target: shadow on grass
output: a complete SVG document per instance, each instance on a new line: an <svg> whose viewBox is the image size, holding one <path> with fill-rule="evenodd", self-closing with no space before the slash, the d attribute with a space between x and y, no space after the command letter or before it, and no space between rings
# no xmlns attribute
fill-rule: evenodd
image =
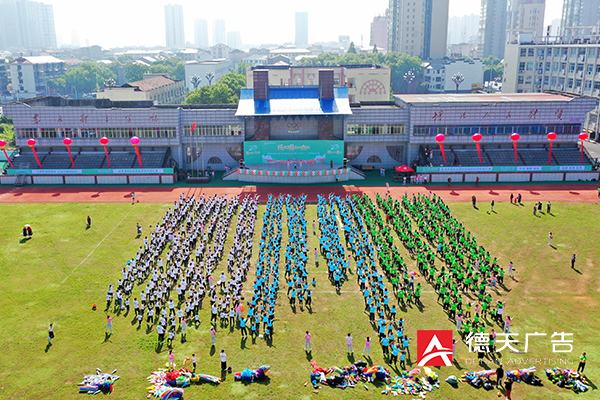
<svg viewBox="0 0 600 400"><path fill-rule="evenodd" d="M347 357L348 361L352 364L354 364L355 360L354 354L352 353L347 353Z"/></svg>
<svg viewBox="0 0 600 400"><path fill-rule="evenodd" d="M577 273L581 275L583 273L581 271L573 267L571 268Z"/></svg>
<svg viewBox="0 0 600 400"><path fill-rule="evenodd" d="M307 361L309 361L309 362L313 359L312 355L312 351L305 351Z"/></svg>
<svg viewBox="0 0 600 400"><path fill-rule="evenodd" d="M212 356L216 353L216 350L215 345L212 345L210 349L209 355Z"/></svg>
<svg viewBox="0 0 600 400"><path fill-rule="evenodd" d="M107 343L110 339L112 335L112 333L105 332L105 338L103 342L103 343Z"/></svg>
<svg viewBox="0 0 600 400"><path fill-rule="evenodd" d="M52 347L52 343L48 343L45 348L45 353L48 353L49 349Z"/></svg>
<svg viewBox="0 0 600 400"><path fill-rule="evenodd" d="M22 238L19 243L22 244L24 244L28 242L31 238L32 237L25 237L27 238Z"/></svg>

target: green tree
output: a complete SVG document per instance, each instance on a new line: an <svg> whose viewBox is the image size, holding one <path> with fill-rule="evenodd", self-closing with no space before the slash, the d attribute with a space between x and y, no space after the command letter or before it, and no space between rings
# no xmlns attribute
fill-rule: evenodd
<svg viewBox="0 0 600 400"><path fill-rule="evenodd" d="M348 50L347 53L352 54L357 54L357 52L355 48L354 42L351 42Z"/></svg>
<svg viewBox="0 0 600 400"><path fill-rule="evenodd" d="M125 77L128 82L133 82L138 81L143 79L143 74L148 72L148 66L138 63L134 63L126 66L125 69Z"/></svg>
<svg viewBox="0 0 600 400"><path fill-rule="evenodd" d="M484 81L491 81L497 78L502 78L503 74L504 66L501 61L501 60L493 56L490 56L482 60L482 62L484 65L484 78L483 76Z"/></svg>
<svg viewBox="0 0 600 400"><path fill-rule="evenodd" d="M84 63L66 72L63 77L57 79L49 80L49 85L57 87L65 87L69 93L76 91L78 93L87 93L96 91L100 89L106 79L116 79L116 75L107 67L105 65L94 62L84 62Z"/></svg>
<svg viewBox="0 0 600 400"><path fill-rule="evenodd" d="M374 53L378 53L377 45L375 43L373 49L372 53L373 52Z"/></svg>
<svg viewBox="0 0 600 400"><path fill-rule="evenodd" d="M15 147L16 145L15 140L15 136L14 127L11 120L8 118L4 119L4 116L2 116L2 120L0 120L0 139L5 140L8 147Z"/></svg>
<svg viewBox="0 0 600 400"><path fill-rule="evenodd" d="M241 89L246 86L246 79L245 75L233 73L230 73L223 76L217 83L222 83L229 87L232 91L234 96L237 96L238 101L239 100ZM229 103L234 103L237 101L229 101Z"/></svg>
<svg viewBox="0 0 600 400"><path fill-rule="evenodd" d="M172 79L179 80L185 80L185 61L178 57L172 57L164 60L160 60L156 62L150 66L150 72L155 73L162 73L166 75Z"/></svg>

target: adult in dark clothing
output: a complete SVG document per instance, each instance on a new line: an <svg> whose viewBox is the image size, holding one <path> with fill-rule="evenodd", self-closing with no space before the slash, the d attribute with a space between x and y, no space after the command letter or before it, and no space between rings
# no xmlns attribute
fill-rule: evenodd
<svg viewBox="0 0 600 400"><path fill-rule="evenodd" d="M496 375L497 379L496 386L497 387L500 385L502 385L502 380L504 377L504 370L502 365L499 365L497 369L496 370Z"/></svg>
<svg viewBox="0 0 600 400"><path fill-rule="evenodd" d="M511 395L513 382L512 379L507 379L505 382L505 388L506 396L506 400L511 400Z"/></svg>

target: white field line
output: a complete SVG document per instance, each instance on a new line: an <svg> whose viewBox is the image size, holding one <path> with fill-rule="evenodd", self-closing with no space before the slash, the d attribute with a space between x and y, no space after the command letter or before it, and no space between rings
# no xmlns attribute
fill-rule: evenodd
<svg viewBox="0 0 600 400"><path fill-rule="evenodd" d="M75 267L64 279L61 283L61 285L87 260L95 251L116 229L131 213L133 211L133 207L114 228L98 243L86 257L82 260L80 264Z"/></svg>

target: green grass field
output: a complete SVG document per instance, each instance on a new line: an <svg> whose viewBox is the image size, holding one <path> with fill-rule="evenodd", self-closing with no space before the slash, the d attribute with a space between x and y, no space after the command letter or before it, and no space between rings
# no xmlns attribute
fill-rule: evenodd
<svg viewBox="0 0 600 400"><path fill-rule="evenodd" d="M142 240L136 239L135 225L138 221L146 230L160 219L170 205L148 204L7 204L2 206L3 220L0 226L0 341L4 353L0 359L0 399L56 399L80 397L76 383L99 367L107 373L116 368L121 376L111 397L119 399L142 399L148 394L146 376L167 362L167 350L156 353L156 333L138 329L131 322L133 315L115 317L114 334L105 341L105 295L108 284L118 281L124 261L134 256ZM450 204L453 213L505 267L511 259L515 263L517 282L506 279L507 290L499 293L507 302L506 313L515 317L513 332L523 335L527 332L547 333L547 337L534 339L527 354L501 354L507 370L535 365L545 387L531 387L521 383L515 385L513 392L516 399L547 399L598 398L596 390L580 395L554 386L546 379L542 369L554 366L547 359L563 359L574 369L580 352L588 351L587 375L595 383L600 349L598 342L600 286L595 277L599 252L596 242L599 233L600 209L596 204L553 203L553 215L532 216L529 202L523 207L502 203L496 205L497 214L487 214L487 209L474 210L470 204ZM239 331L218 330L216 352L211 352L208 320L210 311L205 299L200 328L188 328L188 342L173 344L177 364L195 352L198 358L198 372L219 375L219 349L225 349L234 372L267 363L271 366L270 381L250 385L234 382L231 374L220 386L194 385L186 389L186 398L299 399L369 399L381 396L381 388L370 384L368 392L362 385L344 390L323 387L316 395L309 382L310 360L317 361L321 367L342 366L350 363L344 344L346 333L351 332L355 340L355 358L359 360L365 336L376 336L369 323L355 278L345 283L341 294L336 295L323 268L315 269L312 255L309 259L309 280L316 276L317 284L313 297L313 312L291 310L284 293L279 297L276 312L276 333L272 347L263 341L241 340ZM424 283L423 311L414 307L399 315L407 319L406 332L411 338L412 367L416 367L416 329L452 329L454 325L447 319L430 285ZM467 364L475 358L461 342L457 349L457 366L439 368L442 387L426 395L432 399L496 399L496 391L477 390L465 384L454 389L442 381L449 375L459 375L479 367ZM573 333L573 353L553 354L550 337L554 331ZM313 334L312 360L303 350L305 330ZM47 330L49 322L54 322L56 336L53 347L47 348ZM384 365L381 348L373 343L372 363ZM34 237L26 242L20 235L22 225L32 224ZM231 222L225 255L231 245L237 214ZM309 206L306 214L309 225L316 216L316 206ZM576 271L570 270L570 256L575 252L578 258ZM260 208L255 232L260 232L264 206ZM555 248L547 246L548 231L553 231ZM85 219L88 214L94 219L91 229L85 230ZM309 227L310 248L319 243ZM245 288L250 285L255 272L251 268ZM94 303L98 304L99 311L90 310Z"/></svg>

